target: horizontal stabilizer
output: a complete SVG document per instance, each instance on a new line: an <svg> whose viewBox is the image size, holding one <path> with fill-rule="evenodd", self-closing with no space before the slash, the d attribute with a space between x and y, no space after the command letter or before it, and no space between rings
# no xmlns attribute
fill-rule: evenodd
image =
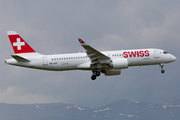
<svg viewBox="0 0 180 120"><path fill-rule="evenodd" d="M11 55L16 61L21 62L28 62L31 61L18 55Z"/></svg>

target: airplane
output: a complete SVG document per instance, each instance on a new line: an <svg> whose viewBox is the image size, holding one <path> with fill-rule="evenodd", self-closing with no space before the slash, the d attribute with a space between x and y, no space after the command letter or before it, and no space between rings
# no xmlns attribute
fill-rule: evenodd
<svg viewBox="0 0 180 120"><path fill-rule="evenodd" d="M161 73L164 73L165 71L163 68L164 65L168 63L172 62L176 60L176 57L164 50L160 49L149 48L147 49L140 49L122 50L106 51L102 52L95 49L89 45L85 43L82 39L78 39L81 45L85 50L87 52L81 53L58 54L48 55L44 55L37 52L17 33L14 31L7 31L8 36L12 46L15 54L12 54L12 59L9 59L5 60L5 63L11 65L23 67L43 70L56 71L80 70L85 70L92 71L92 74L91 79L94 80L101 75L101 73L105 74L107 76L120 75L121 73L121 69L126 69L131 66L157 65L160 65L161 69Z"/></svg>

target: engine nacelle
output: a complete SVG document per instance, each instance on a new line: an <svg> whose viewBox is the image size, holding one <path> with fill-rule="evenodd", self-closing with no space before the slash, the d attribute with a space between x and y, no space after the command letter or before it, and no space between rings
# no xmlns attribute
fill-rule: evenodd
<svg viewBox="0 0 180 120"><path fill-rule="evenodd" d="M122 74L121 73L121 70L119 69L108 69L102 72L107 76L118 75Z"/></svg>
<svg viewBox="0 0 180 120"><path fill-rule="evenodd" d="M123 69L128 68L128 62L127 58L119 58L115 59L112 59L111 63L112 62L111 64L112 68L117 69Z"/></svg>

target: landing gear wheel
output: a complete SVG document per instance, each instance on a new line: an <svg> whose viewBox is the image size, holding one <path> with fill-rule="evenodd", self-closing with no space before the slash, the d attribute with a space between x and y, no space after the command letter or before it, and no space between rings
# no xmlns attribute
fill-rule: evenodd
<svg viewBox="0 0 180 120"><path fill-rule="evenodd" d="M96 76L100 76L101 72L100 74L100 71L96 71L95 75L96 73Z"/></svg>
<svg viewBox="0 0 180 120"><path fill-rule="evenodd" d="M93 80L97 79L96 78L96 75L92 75L91 78Z"/></svg>
<svg viewBox="0 0 180 120"><path fill-rule="evenodd" d="M162 63L158 65L162 66L161 67L161 73L165 73L165 70L163 68L164 64Z"/></svg>
<svg viewBox="0 0 180 120"><path fill-rule="evenodd" d="M165 70L161 70L161 73L165 73Z"/></svg>

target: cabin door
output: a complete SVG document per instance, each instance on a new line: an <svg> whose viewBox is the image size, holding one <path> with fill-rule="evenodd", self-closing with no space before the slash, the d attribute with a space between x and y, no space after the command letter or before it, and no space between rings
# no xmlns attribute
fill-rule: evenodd
<svg viewBox="0 0 180 120"><path fill-rule="evenodd" d="M47 66L48 65L48 61L47 57L44 57L42 58L43 62L43 66Z"/></svg>

